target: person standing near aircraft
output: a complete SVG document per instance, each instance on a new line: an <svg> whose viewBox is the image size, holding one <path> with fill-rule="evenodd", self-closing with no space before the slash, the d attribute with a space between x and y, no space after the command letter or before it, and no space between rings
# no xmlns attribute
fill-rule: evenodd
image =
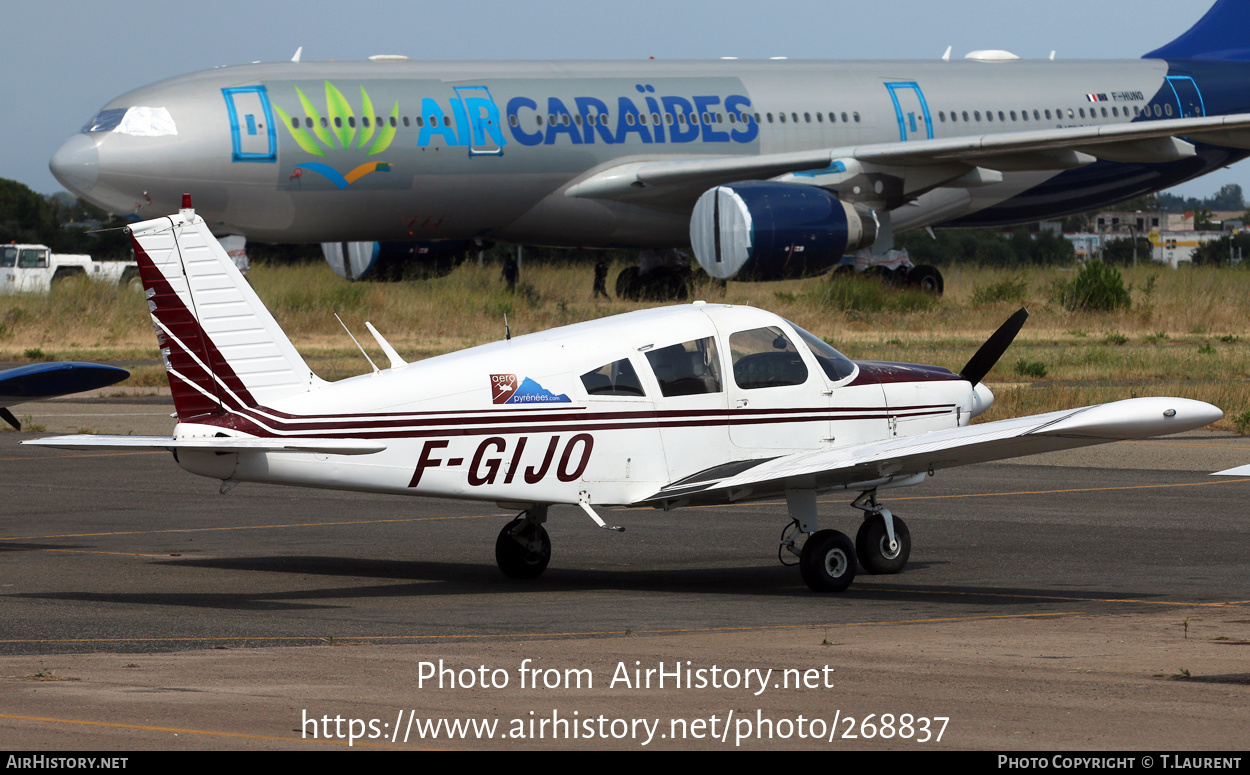
<svg viewBox="0 0 1250 775"><path fill-rule="evenodd" d="M594 273L593 296L596 300L601 296L606 300L611 301L611 298L607 292L606 287L606 279L608 271L608 263L606 258L601 257L595 262Z"/></svg>

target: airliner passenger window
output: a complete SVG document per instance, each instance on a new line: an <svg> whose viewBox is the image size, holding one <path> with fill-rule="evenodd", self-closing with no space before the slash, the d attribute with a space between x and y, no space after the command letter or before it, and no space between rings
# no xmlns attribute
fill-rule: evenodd
<svg viewBox="0 0 1250 775"><path fill-rule="evenodd" d="M645 354L660 386L662 394L667 397L717 393L723 391L719 373L719 362L714 338L708 337L649 351Z"/></svg>
<svg viewBox="0 0 1250 775"><path fill-rule="evenodd" d="M623 359L603 366L581 376L581 380L588 394L592 396L645 396L644 390L636 372L628 359Z"/></svg>
<svg viewBox="0 0 1250 775"><path fill-rule="evenodd" d="M729 341L735 383L742 389L753 389L804 384L807 379L808 371L797 350L779 327L768 327L738 332L731 335Z"/></svg>
<svg viewBox="0 0 1250 775"><path fill-rule="evenodd" d="M835 382L842 380L852 375L855 370L855 364L827 343L809 332L791 323L790 324L798 335L808 346L830 381Z"/></svg>

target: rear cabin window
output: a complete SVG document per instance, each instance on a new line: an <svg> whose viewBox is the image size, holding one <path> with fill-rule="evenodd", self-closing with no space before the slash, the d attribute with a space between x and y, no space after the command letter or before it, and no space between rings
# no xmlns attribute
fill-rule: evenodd
<svg viewBox="0 0 1250 775"><path fill-rule="evenodd" d="M734 333L728 338L735 383L742 389L753 389L804 384L807 380L808 372L799 353L792 343L778 327L767 327Z"/></svg>
<svg viewBox="0 0 1250 775"><path fill-rule="evenodd" d="M632 396L636 397L646 395L636 372L628 358L607 364L600 368L582 375L581 380L587 393L592 396Z"/></svg>
<svg viewBox="0 0 1250 775"><path fill-rule="evenodd" d="M671 397L722 392L718 357L714 338L708 337L649 351L645 354L660 386L663 396Z"/></svg>
<svg viewBox="0 0 1250 775"><path fill-rule="evenodd" d="M809 332L791 323L790 324L798 335L807 345L830 381L835 382L840 381L852 375L856 369L853 362L827 343Z"/></svg>

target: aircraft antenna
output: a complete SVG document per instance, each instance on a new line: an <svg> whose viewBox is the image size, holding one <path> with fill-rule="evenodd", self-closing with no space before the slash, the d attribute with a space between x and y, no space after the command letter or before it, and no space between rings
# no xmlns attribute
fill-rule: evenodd
<svg viewBox="0 0 1250 775"><path fill-rule="evenodd" d="M506 340L510 340L511 336L510 332L510 328L508 322L506 313L504 313L505 332L505 336Z"/></svg>
<svg viewBox="0 0 1250 775"><path fill-rule="evenodd" d="M367 353L342 320L337 313L333 313L336 318L340 323L369 363L374 373L379 373L379 370Z"/></svg>

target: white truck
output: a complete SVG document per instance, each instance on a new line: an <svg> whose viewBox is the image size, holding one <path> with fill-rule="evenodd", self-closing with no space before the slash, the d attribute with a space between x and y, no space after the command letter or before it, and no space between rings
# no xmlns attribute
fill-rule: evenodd
<svg viewBox="0 0 1250 775"><path fill-rule="evenodd" d="M134 261L94 261L89 255L53 254L47 246L34 244L0 244L0 293L30 292L45 293L62 280L73 277L87 277L93 280L141 288L138 267Z"/></svg>

